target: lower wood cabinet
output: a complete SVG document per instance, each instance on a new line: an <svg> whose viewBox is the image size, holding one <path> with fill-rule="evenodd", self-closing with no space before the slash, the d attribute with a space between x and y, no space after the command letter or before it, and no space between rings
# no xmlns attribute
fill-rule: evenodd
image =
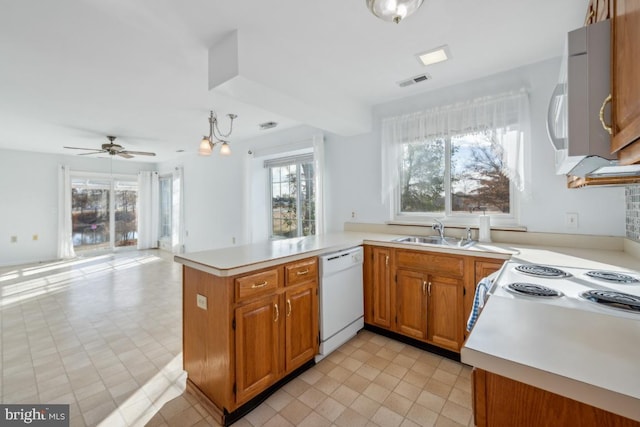
<svg viewBox="0 0 640 427"><path fill-rule="evenodd" d="M640 422L635 421L569 398L505 377L474 367L473 374L473 398L474 424L478 427L501 427L508 426L531 427L600 427L604 426L619 427L640 427Z"/></svg>
<svg viewBox="0 0 640 427"><path fill-rule="evenodd" d="M318 277L317 258L314 257L234 277L220 277L187 266L183 266L183 353L184 367L188 374L187 387L214 416L217 422L224 425L231 413L315 357L318 349Z"/></svg>
<svg viewBox="0 0 640 427"><path fill-rule="evenodd" d="M382 328L456 352L460 350L466 336L466 321L471 310L477 281L500 268L504 261L488 258L482 258L421 250L413 250L369 245L365 245L364 287L365 301L365 323Z"/></svg>
<svg viewBox="0 0 640 427"><path fill-rule="evenodd" d="M395 310L396 315L395 322L395 330L400 333L418 339L425 340L427 337L427 292L428 274L422 272L410 270L398 269L395 278L396 303Z"/></svg>
<svg viewBox="0 0 640 427"><path fill-rule="evenodd" d="M285 365L286 373L291 372L305 363L316 355L318 348L318 312L317 283L313 281L290 289L285 292L285 314L284 318L285 326L285 348L286 352Z"/></svg>
<svg viewBox="0 0 640 427"><path fill-rule="evenodd" d="M235 324L236 398L238 402L244 402L258 394L276 381L280 375L281 355L281 338L279 312L279 295L273 294L235 309Z"/></svg>
<svg viewBox="0 0 640 427"><path fill-rule="evenodd" d="M427 287L428 305L429 306L427 324L427 340L435 345L455 351L459 351L463 341L463 322L461 322L463 289L463 283L462 279L431 275L429 279Z"/></svg>

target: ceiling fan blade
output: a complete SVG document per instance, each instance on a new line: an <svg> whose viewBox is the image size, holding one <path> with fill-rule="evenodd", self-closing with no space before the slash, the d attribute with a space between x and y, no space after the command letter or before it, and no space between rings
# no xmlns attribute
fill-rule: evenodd
<svg viewBox="0 0 640 427"><path fill-rule="evenodd" d="M90 148L74 147L65 146L62 148L69 149L83 150L96 151L104 151L101 149L94 149Z"/></svg>
<svg viewBox="0 0 640 427"><path fill-rule="evenodd" d="M129 154L147 156L156 156L156 154L152 152L147 152L135 151L125 150L127 151L122 151L119 153L124 153Z"/></svg>
<svg viewBox="0 0 640 427"><path fill-rule="evenodd" d="M119 156L127 159L135 157L126 152L117 152L119 153L115 153Z"/></svg>
<svg viewBox="0 0 640 427"><path fill-rule="evenodd" d="M104 153L108 153L108 151L104 150L95 150L95 151L87 153L79 153L76 155L91 155Z"/></svg>

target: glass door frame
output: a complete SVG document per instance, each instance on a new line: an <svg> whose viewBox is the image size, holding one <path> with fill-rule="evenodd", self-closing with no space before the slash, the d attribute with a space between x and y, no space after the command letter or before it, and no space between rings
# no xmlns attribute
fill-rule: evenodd
<svg viewBox="0 0 640 427"><path fill-rule="evenodd" d="M115 183L118 181L126 181L138 183L138 175L100 173L94 172L70 171L70 176L72 183L74 179L92 179L109 181L109 245L107 248L103 247L97 248L88 248L84 249L74 246L74 250L84 253L114 252L132 250L137 250L137 245L127 246L116 246L116 238L115 209L116 202L115 201ZM138 228L138 223L136 219L136 233ZM137 205L137 197L136 202Z"/></svg>

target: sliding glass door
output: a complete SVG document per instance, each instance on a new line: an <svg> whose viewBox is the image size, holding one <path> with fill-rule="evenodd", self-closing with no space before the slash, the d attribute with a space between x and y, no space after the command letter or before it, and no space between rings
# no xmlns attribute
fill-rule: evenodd
<svg viewBox="0 0 640 427"><path fill-rule="evenodd" d="M76 251L103 249L112 249L125 246L137 246L137 214L136 210L137 198L137 181L135 177L128 178L115 178L89 177L77 175L71 177L72 197L72 214L73 244Z"/></svg>

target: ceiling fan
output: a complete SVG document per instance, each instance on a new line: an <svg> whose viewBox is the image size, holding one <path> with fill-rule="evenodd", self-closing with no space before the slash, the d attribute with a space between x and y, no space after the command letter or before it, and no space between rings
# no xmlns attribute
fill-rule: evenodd
<svg viewBox="0 0 640 427"><path fill-rule="evenodd" d="M126 150L123 146L114 143L116 136L107 136L109 143L102 144L100 149L96 149L76 147L69 147L65 146L62 148L71 149L92 151L90 152L77 154L80 155L90 155L94 154L107 153L112 156L117 155L124 158L132 158L136 155L149 156L155 156L156 154L152 152L134 151Z"/></svg>

